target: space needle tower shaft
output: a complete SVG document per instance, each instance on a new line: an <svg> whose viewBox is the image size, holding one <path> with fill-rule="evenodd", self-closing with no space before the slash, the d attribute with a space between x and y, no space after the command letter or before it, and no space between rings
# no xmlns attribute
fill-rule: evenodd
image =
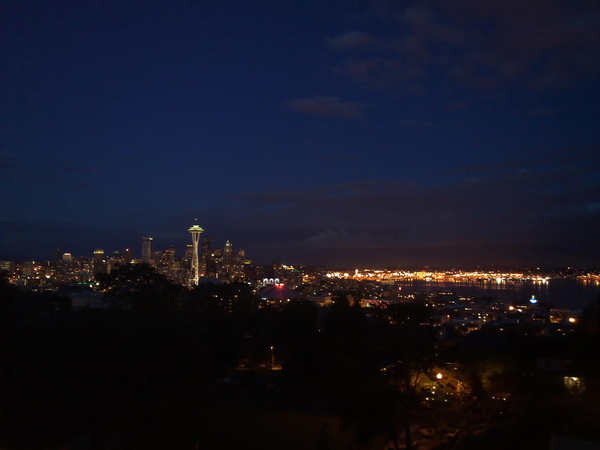
<svg viewBox="0 0 600 450"><path fill-rule="evenodd" d="M193 252L191 262L190 274L189 279L189 285L194 286L198 285L199 279L199 262L198 245L201 233L204 231L199 225L195 224L188 229L192 236Z"/></svg>

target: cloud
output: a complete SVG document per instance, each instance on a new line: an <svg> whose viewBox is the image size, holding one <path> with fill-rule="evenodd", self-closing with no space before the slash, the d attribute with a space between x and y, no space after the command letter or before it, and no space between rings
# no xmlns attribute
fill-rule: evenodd
<svg viewBox="0 0 600 450"><path fill-rule="evenodd" d="M374 46L378 41L378 39L367 33L354 31L350 31L337 36L326 39L326 42L329 47L336 50L346 50L364 47Z"/></svg>
<svg viewBox="0 0 600 450"><path fill-rule="evenodd" d="M426 44L425 40L419 36L415 35L409 35L401 38L393 39L390 44L391 49L398 53L403 54L413 59L421 62L421 63L430 61L432 55L432 51Z"/></svg>
<svg viewBox="0 0 600 450"><path fill-rule="evenodd" d="M367 105L363 103L342 101L339 97L323 96L316 96L311 98L297 99L290 100L284 103L287 107L294 111L322 117L351 118L358 118L364 116L364 110Z"/></svg>
<svg viewBox="0 0 600 450"><path fill-rule="evenodd" d="M414 90L415 85L410 83L420 82L427 77L427 73L423 66L419 63L402 58L390 57L372 57L370 58L357 58L347 59L335 67L334 71L356 82L365 83L373 88L401 88L406 91L410 89Z"/></svg>
<svg viewBox="0 0 600 450"><path fill-rule="evenodd" d="M572 147L565 148L560 151L554 156L550 157L545 154L541 154L536 157L503 160L498 162L487 164L467 166L455 169L449 172L450 173L465 176L471 176L475 175L484 176L491 174L497 176L502 173L518 172L521 173L548 172L549 169L557 173L564 172L571 169L579 170L581 176L584 172L592 173L600 168L600 146L590 146L582 148Z"/></svg>
<svg viewBox="0 0 600 450"><path fill-rule="evenodd" d="M385 24L386 35L368 34L370 40L377 40L378 46L363 47L365 54L350 61L346 60L338 61L334 66L337 73L372 87L406 91L407 67L419 67L419 76L411 76L415 80L424 80L440 73L446 77L446 81L466 85L479 90L488 90L516 86L526 89L567 89L580 81L594 79L600 75L600 2L583 0L531 1L508 0L501 2L486 2L478 0L458 0L450 2L436 2L419 0L411 2L377 2L370 14L365 14L377 28Z"/></svg>
<svg viewBox="0 0 600 450"><path fill-rule="evenodd" d="M441 177L435 185L410 183L400 180L369 179L319 187L308 186L295 190L258 192L246 191L233 196L236 202L224 202L222 206L202 210L201 224L217 248L230 238L236 248L243 248L251 259L260 264L271 262L276 259L294 264L326 264L347 267L357 265L442 265L529 264L584 265L596 264L600 243L599 179L600 155L597 148L573 149L565 148L559 155L550 158L544 150L527 158L500 161L495 164L465 168L463 172ZM186 230L195 216L191 214L173 215L165 209L162 216L154 214L146 220L142 217L122 230L54 225L42 235L32 232L34 223L0 222L0 246L6 257L27 248L40 249L48 256L56 245L77 254L90 254L95 246L111 249L134 245L143 235L152 235L159 247L174 244L182 250L190 239ZM82 250L75 248L78 242L94 243Z"/></svg>
<svg viewBox="0 0 600 450"><path fill-rule="evenodd" d="M78 225L66 222L60 223L43 223L43 232L40 231L40 224L26 221L20 221L0 220L0 259L8 258L45 259L51 259L54 254L54 250L58 247L75 255L91 256L94 249L99 247L107 250L122 249L139 243L142 235L139 231L130 229L105 225Z"/></svg>
<svg viewBox="0 0 600 450"><path fill-rule="evenodd" d="M249 204L254 208L259 208L269 209L278 208L285 205L293 205L302 200L303 193L298 191L275 191L277 192L257 193L248 193L248 192L232 195L229 197L236 200L240 200Z"/></svg>
<svg viewBox="0 0 600 450"><path fill-rule="evenodd" d="M259 259L268 254L299 263L350 264L354 263L403 264L471 264L476 260L483 264L563 264L567 263L592 264L600 244L597 230L600 225L600 211L597 194L600 190L600 183L595 175L600 168L600 158L594 156L592 151L580 151L576 157L565 150L563 155L550 159L513 160L467 171L454 181L433 185L408 184L400 181L383 181L373 180L277 193L255 193L237 197L242 202L237 211L236 220L244 224L243 239L249 242L265 242L259 246L246 245L248 253Z"/></svg>
<svg viewBox="0 0 600 450"><path fill-rule="evenodd" d="M428 8L422 5L417 4L412 6L407 7L403 12L401 20L413 28L422 29L428 28L432 26L433 20L433 16L432 11Z"/></svg>
<svg viewBox="0 0 600 450"><path fill-rule="evenodd" d="M310 248L337 249L345 250L345 249L368 248L372 246L374 242L374 239L366 233L362 232L353 235L344 230L337 231L329 230L319 232L319 233L304 240L302 244Z"/></svg>

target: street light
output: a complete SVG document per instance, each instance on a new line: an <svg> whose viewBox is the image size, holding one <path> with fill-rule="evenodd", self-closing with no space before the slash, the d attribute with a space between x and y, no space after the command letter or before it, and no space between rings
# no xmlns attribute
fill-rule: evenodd
<svg viewBox="0 0 600 450"><path fill-rule="evenodd" d="M439 385L442 397L443 400L446 401L445 396L445 391L440 383ZM438 383L443 377L444 376L440 373L437 373L436 376Z"/></svg>

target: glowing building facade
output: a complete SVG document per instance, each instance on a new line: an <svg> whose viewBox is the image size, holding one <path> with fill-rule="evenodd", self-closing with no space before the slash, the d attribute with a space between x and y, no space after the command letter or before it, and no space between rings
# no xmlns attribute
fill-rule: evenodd
<svg viewBox="0 0 600 450"><path fill-rule="evenodd" d="M153 262L153 238L151 237L143 237L142 240L142 256L141 258L144 263L148 264L152 264Z"/></svg>

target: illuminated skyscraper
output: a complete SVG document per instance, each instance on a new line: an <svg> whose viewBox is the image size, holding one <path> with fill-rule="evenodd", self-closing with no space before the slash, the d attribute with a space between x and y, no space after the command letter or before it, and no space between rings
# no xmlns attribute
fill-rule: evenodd
<svg viewBox="0 0 600 450"><path fill-rule="evenodd" d="M199 225L195 224L188 229L192 236L193 251L192 255L190 272L189 281L189 285L192 286L198 285L199 277L199 263L198 246L200 234L204 231Z"/></svg>
<svg viewBox="0 0 600 450"><path fill-rule="evenodd" d="M223 278L224 276L223 261L223 250L220 248L216 248L218 249L215 249L212 255L212 259L214 264L214 273L217 278Z"/></svg>
<svg viewBox="0 0 600 450"><path fill-rule="evenodd" d="M201 258L202 260L201 265L201 269L204 276L209 277L215 277L215 267L214 260L211 249L211 236L205 236L204 241L202 248L202 253Z"/></svg>
<svg viewBox="0 0 600 450"><path fill-rule="evenodd" d="M121 257L123 261L127 264L131 263L131 262L133 259L133 255L130 249L127 248L122 254Z"/></svg>
<svg viewBox="0 0 600 450"><path fill-rule="evenodd" d="M230 241L228 239L225 244L223 255L223 261L225 265L231 265L233 260L233 247Z"/></svg>
<svg viewBox="0 0 600 450"><path fill-rule="evenodd" d="M188 244L187 243L186 248L184 255L184 262L188 264L192 262L191 261L193 254L193 246L192 244Z"/></svg>
<svg viewBox="0 0 600 450"><path fill-rule="evenodd" d="M106 273L106 263L103 249L97 249L94 251L93 264L93 269L94 275L98 274L99 273Z"/></svg>
<svg viewBox="0 0 600 450"><path fill-rule="evenodd" d="M232 273L233 255L233 247L230 241L227 240L224 247L223 254L223 270L224 274L227 278L231 278Z"/></svg>
<svg viewBox="0 0 600 450"><path fill-rule="evenodd" d="M163 260L167 265L171 266L175 261L176 251L175 247L172 245L167 249L166 249L163 255Z"/></svg>
<svg viewBox="0 0 600 450"><path fill-rule="evenodd" d="M149 237L143 237L142 240L142 256L141 258L143 262L148 264L152 264L153 252L153 238Z"/></svg>

